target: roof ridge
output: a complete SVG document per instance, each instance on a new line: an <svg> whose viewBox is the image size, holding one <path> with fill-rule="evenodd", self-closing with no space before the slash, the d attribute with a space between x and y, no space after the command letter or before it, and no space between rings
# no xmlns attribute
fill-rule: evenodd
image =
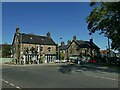
<svg viewBox="0 0 120 90"><path fill-rule="evenodd" d="M65 45L61 46L60 44L60 47L67 46L69 45Z"/></svg>
<svg viewBox="0 0 120 90"><path fill-rule="evenodd" d="M35 34L31 34L21 33L21 34L34 36L44 37L48 37L49 36L44 36Z"/></svg>
<svg viewBox="0 0 120 90"><path fill-rule="evenodd" d="M75 40L78 41L84 41L82 40Z"/></svg>

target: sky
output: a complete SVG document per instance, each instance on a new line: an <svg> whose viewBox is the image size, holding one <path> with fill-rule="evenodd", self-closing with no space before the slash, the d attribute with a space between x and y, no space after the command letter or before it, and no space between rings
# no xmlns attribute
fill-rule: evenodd
<svg viewBox="0 0 120 90"><path fill-rule="evenodd" d="M107 43L107 38L102 35L99 35L99 32L97 32L91 36L90 37L89 32L87 28L86 18L90 13L90 12L93 8L94 7L90 7L89 2L3 2L2 5L2 43L5 43L12 44L13 39L16 29L16 27L19 27L21 33L31 33L39 35L46 35L48 31L49 33L50 31L51 35L52 38L55 42L60 44L60 42L64 41L67 45L67 41L70 40L72 40L74 35L76 35L77 40L81 40L90 41L88 40L92 37L95 44L99 46L102 49L106 49ZM63 39L60 39L61 38Z"/></svg>

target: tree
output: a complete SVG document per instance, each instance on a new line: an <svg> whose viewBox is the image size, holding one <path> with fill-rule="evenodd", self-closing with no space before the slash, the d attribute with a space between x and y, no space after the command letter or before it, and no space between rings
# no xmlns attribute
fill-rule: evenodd
<svg viewBox="0 0 120 90"><path fill-rule="evenodd" d="M63 60L64 60L65 55L62 53L60 53L60 59Z"/></svg>
<svg viewBox="0 0 120 90"><path fill-rule="evenodd" d="M102 2L100 3L90 3L92 4L89 4L95 8L91 11L90 15L86 18L86 21L88 25L88 29L90 32L90 34L93 33L97 32L95 31L100 31L100 34L103 34L111 39L112 43L111 46L112 44L112 49L119 50L120 52L120 2Z"/></svg>
<svg viewBox="0 0 120 90"><path fill-rule="evenodd" d="M11 53L11 47L8 45L2 45L2 57L5 58L10 57Z"/></svg>

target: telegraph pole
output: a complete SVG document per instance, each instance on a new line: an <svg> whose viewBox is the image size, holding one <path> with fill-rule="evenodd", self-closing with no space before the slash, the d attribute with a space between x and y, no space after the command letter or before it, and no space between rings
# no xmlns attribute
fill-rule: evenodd
<svg viewBox="0 0 120 90"><path fill-rule="evenodd" d="M108 38L108 58L110 58L110 43L109 38L110 40L109 36L107 36Z"/></svg>

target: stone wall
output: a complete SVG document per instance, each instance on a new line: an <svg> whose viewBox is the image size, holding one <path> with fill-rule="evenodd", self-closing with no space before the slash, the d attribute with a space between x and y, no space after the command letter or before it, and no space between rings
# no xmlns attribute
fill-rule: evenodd
<svg viewBox="0 0 120 90"><path fill-rule="evenodd" d="M26 48L31 47L35 47L33 48L37 49L38 53L41 54L39 53L44 54L56 54L56 46L54 45L46 45L32 44L21 44L21 52L23 52ZM51 48L50 53L48 50L49 46ZM42 47L43 48L41 52L40 51L40 47Z"/></svg>

